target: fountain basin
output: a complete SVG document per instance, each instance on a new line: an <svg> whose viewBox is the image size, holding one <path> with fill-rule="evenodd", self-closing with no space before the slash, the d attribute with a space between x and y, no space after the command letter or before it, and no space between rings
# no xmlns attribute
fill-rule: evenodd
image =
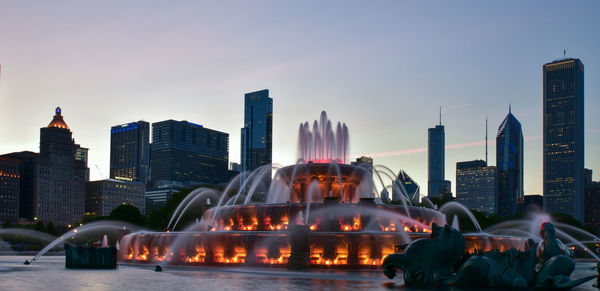
<svg viewBox="0 0 600 291"><path fill-rule="evenodd" d="M171 252L166 261L168 265L191 266L240 266L287 267L289 257L292 252L291 243L294 233L287 231L212 231L136 233L125 236L121 241L121 249L118 256L120 262L138 264L161 264L169 251ZM347 233L318 231L310 231L308 236L309 258L309 268L363 269L378 268L387 255L403 251L399 247L417 239L429 237L429 233L409 233L404 236L393 232L356 231ZM524 238L512 237L465 235L466 251L471 252L477 249L486 251L494 249L506 250L510 248L523 249L525 242Z"/></svg>

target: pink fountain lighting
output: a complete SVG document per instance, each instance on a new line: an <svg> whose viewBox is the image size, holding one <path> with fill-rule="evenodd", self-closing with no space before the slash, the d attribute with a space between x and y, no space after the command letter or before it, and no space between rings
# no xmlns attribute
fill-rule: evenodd
<svg viewBox="0 0 600 291"><path fill-rule="evenodd" d="M338 122L334 131L332 123L328 118L326 112L322 110L320 120L315 120L311 129L308 122L299 125L299 137L298 142L299 154L299 158L305 162L324 163L336 162L342 164L346 163L348 156L348 144L349 136L348 129L345 123Z"/></svg>

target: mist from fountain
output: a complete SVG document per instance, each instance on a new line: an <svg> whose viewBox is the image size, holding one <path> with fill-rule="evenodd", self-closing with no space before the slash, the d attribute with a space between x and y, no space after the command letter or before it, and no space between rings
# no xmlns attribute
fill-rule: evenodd
<svg viewBox="0 0 600 291"><path fill-rule="evenodd" d="M446 214L451 214L453 210L455 211L462 212L462 213L467 215L475 227L478 232L482 232L481 226L479 224L477 220L474 216L470 210L463 205L457 202L453 201L445 203L442 207L440 207L438 211L439 211Z"/></svg>
<svg viewBox="0 0 600 291"><path fill-rule="evenodd" d="M308 121L299 125L299 131L298 145L299 151L299 158L307 162L311 161L319 163L328 162L346 163L348 152L348 144L349 136L347 126L338 122L335 133L333 132L332 123L328 118L326 112L322 110L319 121L315 120L311 131Z"/></svg>
<svg viewBox="0 0 600 291"><path fill-rule="evenodd" d="M261 174L253 179L255 180L252 184L247 194L243 204L246 205L251 201L251 199L256 191L257 187L262 183L262 184L266 184L267 181L271 181L272 170L278 170L278 167L273 167L272 165L268 165L271 167L266 167L262 169ZM269 186L270 185L263 185L264 188L265 186L265 193ZM269 177L266 180L265 177Z"/></svg>
<svg viewBox="0 0 600 291"><path fill-rule="evenodd" d="M310 214L310 207L313 200L313 196L315 192L315 190L319 191L319 194L322 195L320 192L320 190L318 182L314 181L310 184L308 191L308 195L306 203L306 215L305 215L307 224L309 222Z"/></svg>
<svg viewBox="0 0 600 291"><path fill-rule="evenodd" d="M42 232L34 230L29 229L15 228L0 228L0 236L5 235L14 235L32 238L39 240L43 242L51 242L56 239L56 237L52 235Z"/></svg>
<svg viewBox="0 0 600 291"><path fill-rule="evenodd" d="M133 225L124 222L114 221L97 221L73 229L63 234L49 244L36 254L32 259L32 261L35 261L41 256L59 244L70 238L74 238L77 236L87 235L94 232L103 231L96 234L104 234L108 231L116 231L124 229L130 229L128 230L139 228Z"/></svg>
<svg viewBox="0 0 600 291"><path fill-rule="evenodd" d="M211 189L201 188L202 190L196 195L194 195L194 198L190 200L180 213L172 228L167 229L174 230L181 219L190 206L194 205L194 202L197 200L203 201L203 199L208 199L211 205L214 202L209 200L211 199L209 198L213 198L215 203L218 199L218 196L215 190ZM183 202L179 204L181 205L184 202L182 201ZM175 216L175 213L172 215Z"/></svg>
<svg viewBox="0 0 600 291"><path fill-rule="evenodd" d="M553 221L549 215L539 212L529 212L526 219L518 220L512 220L500 223L487 228L484 232L485 233L500 235L517 235L519 236L533 238L538 241L542 239L539 233L541 226L544 222L551 222L555 227L557 238L568 243L566 244L574 245L582 249L592 257L597 260L600 261L599 257L594 252L583 245L583 241L588 241L600 243L600 237L594 235L586 231L573 226L558 222Z"/></svg>
<svg viewBox="0 0 600 291"><path fill-rule="evenodd" d="M177 216L181 208L186 206L190 200L194 199L196 195L200 194L203 190L205 188L197 188L199 189L195 189L187 195L184 198L179 204L173 213L168 224L167 225L167 230L171 229L171 225Z"/></svg>
<svg viewBox="0 0 600 291"><path fill-rule="evenodd" d="M429 208L433 209L437 209L437 205L436 205L426 196L425 196L422 198L422 202L428 206L429 206Z"/></svg>

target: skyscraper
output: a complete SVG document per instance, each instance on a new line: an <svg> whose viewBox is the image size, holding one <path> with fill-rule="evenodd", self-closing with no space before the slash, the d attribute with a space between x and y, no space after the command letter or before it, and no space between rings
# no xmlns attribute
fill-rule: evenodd
<svg viewBox="0 0 600 291"><path fill-rule="evenodd" d="M524 198L523 185L523 136L520 122L513 115L509 105L509 112L499 127L496 142L496 163L499 173L498 214L501 216L510 216L515 214L519 211L518 202Z"/></svg>
<svg viewBox="0 0 600 291"><path fill-rule="evenodd" d="M449 193L450 186L450 182L445 179L445 138L444 127L441 123L441 117L440 119L440 124L428 129L428 197L436 197L440 198Z"/></svg>
<svg viewBox="0 0 600 291"><path fill-rule="evenodd" d="M244 119L244 126L241 130L241 157L242 171L251 171L261 166L272 163L272 127L273 99L269 97L269 90L263 90L245 94Z"/></svg>
<svg viewBox="0 0 600 291"><path fill-rule="evenodd" d="M458 162L456 166L456 195L457 201L469 209L473 209L491 214L497 213L498 209L498 171L497 167L491 166L487 166L486 162L482 160L473 160L475 161Z"/></svg>
<svg viewBox="0 0 600 291"><path fill-rule="evenodd" d="M543 126L543 182L544 206L546 212L569 214L581 222L584 223L584 69L583 63L578 59L569 58L548 63L543 66L543 111L544 115Z"/></svg>
<svg viewBox="0 0 600 291"><path fill-rule="evenodd" d="M75 143L69 128L64 121L60 107L57 107L53 119L48 126L40 129L40 153L35 172L34 204L35 216L42 221L51 221L56 224L63 225L71 224L82 217L84 213L85 191L85 183L90 174L87 165L87 149L83 149Z"/></svg>
<svg viewBox="0 0 600 291"><path fill-rule="evenodd" d="M201 125L185 121L166 120L152 124L151 169L151 183L164 182L169 183L173 182L190 183L208 183L213 184L226 182L229 178L228 167L228 147L229 137L227 133L205 128Z"/></svg>
<svg viewBox="0 0 600 291"><path fill-rule="evenodd" d="M420 187L404 170L400 170L394 182L392 190L392 202L398 202L402 200L402 195L408 198L413 205L418 205L420 202Z"/></svg>
<svg viewBox="0 0 600 291"><path fill-rule="evenodd" d="M150 127L149 122L141 121L128 123L111 127L111 141L110 164L110 178L113 179L140 182L146 184L149 182L150 166L150 146L149 142L150 132Z"/></svg>

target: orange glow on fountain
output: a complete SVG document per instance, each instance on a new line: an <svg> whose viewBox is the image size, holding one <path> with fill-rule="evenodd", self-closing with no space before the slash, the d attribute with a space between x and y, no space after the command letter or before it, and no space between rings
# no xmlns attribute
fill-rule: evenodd
<svg viewBox="0 0 600 291"><path fill-rule="evenodd" d="M378 268L387 255L401 251L399 247L417 239L430 236L432 222L442 226L446 220L443 213L433 209L420 207L386 204L374 196L373 168L346 164L348 129L340 125L334 128L322 114L320 124L316 123L312 128L306 124L301 124L301 159L306 162L278 169L266 193L275 193L275 198L267 203L224 205L218 205L205 211L203 221L207 222L206 228L200 230L161 232L144 232L126 235L121 241L120 260L129 263L167 262L176 265L229 266L233 265L285 267L300 259L309 268ZM522 247L522 240L466 236L466 250L499 248ZM220 200L226 201L232 197L226 196ZM249 199L251 194L245 193Z"/></svg>

